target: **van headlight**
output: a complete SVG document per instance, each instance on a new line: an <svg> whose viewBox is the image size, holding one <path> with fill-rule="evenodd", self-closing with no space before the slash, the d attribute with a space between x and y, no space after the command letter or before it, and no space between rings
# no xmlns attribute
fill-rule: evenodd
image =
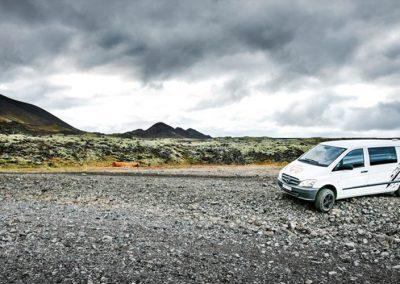
<svg viewBox="0 0 400 284"><path fill-rule="evenodd" d="M318 181L314 179L306 179L308 180L304 180L300 182L299 186L302 187L310 188L314 186L314 184Z"/></svg>

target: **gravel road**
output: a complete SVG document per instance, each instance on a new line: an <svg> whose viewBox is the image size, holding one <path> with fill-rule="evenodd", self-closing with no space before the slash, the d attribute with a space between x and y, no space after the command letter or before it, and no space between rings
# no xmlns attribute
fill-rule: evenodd
<svg viewBox="0 0 400 284"><path fill-rule="evenodd" d="M400 281L400 198L389 196L364 197L339 202L330 214L317 213L310 204L286 196L276 188L274 175L206 177L201 175L183 176L64 174L0 174L0 283L35 283L150 283L154 282L187 283L247 282L260 283L395 283Z"/></svg>

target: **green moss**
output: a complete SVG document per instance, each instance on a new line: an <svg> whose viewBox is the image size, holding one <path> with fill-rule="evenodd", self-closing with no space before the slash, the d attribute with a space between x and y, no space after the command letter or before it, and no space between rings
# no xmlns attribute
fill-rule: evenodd
<svg viewBox="0 0 400 284"><path fill-rule="evenodd" d="M90 134L79 135L55 135L43 136L13 135L0 135L0 167L12 166L47 166L54 167L58 165L78 165L102 163L112 163L112 161L139 161L145 165L178 164L244 164L268 162L283 162L293 160L302 153L321 141L321 139L280 139L243 137L245 138L219 138L207 140L152 139L128 139L109 136L102 136Z"/></svg>

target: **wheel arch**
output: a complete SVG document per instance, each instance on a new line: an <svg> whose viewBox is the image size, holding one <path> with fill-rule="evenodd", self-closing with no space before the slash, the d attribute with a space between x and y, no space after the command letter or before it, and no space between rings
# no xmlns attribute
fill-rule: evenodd
<svg viewBox="0 0 400 284"><path fill-rule="evenodd" d="M326 188L327 188L333 191L335 195L335 200L337 197L337 190L335 186L331 184L327 184L323 186L318 190L318 192L323 189Z"/></svg>

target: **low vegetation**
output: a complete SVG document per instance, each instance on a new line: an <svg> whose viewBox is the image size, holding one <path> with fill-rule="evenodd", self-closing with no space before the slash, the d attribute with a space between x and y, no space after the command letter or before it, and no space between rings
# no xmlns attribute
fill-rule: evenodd
<svg viewBox="0 0 400 284"><path fill-rule="evenodd" d="M128 162L137 162L142 166L172 165L209 164L226 164L230 165L239 164L283 163L288 162L299 156L311 147L320 142L318 138L304 139L243 138L218 138L205 140L163 139L120 138L111 136L87 134L83 135L64 135L32 136L20 134L13 135L0 135L0 168L43 167L55 168L69 166L82 166L86 165L109 166L115 161Z"/></svg>

